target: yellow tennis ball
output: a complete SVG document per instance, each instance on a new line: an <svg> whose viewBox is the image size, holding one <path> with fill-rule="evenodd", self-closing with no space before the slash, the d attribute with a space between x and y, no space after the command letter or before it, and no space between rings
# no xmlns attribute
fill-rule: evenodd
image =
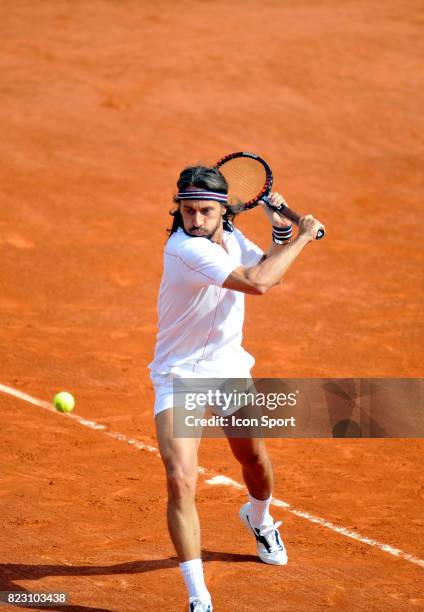
<svg viewBox="0 0 424 612"><path fill-rule="evenodd" d="M71 412L74 408L75 404L75 400L73 396L67 392L63 391L56 394L53 399L53 404L56 409L60 412L67 413Z"/></svg>

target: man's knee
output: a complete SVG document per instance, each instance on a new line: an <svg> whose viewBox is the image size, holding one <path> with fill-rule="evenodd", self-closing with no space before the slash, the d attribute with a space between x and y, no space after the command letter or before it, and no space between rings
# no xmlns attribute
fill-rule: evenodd
<svg viewBox="0 0 424 612"><path fill-rule="evenodd" d="M164 461L166 471L168 490L170 496L175 500L194 499L196 490L197 478L197 468L192 465L188 465L184 463L173 460Z"/></svg>

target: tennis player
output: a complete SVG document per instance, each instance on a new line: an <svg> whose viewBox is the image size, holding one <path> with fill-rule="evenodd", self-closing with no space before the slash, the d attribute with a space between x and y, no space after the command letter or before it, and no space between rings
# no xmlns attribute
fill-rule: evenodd
<svg viewBox="0 0 424 612"><path fill-rule="evenodd" d="M155 391L154 413L159 447L166 472L168 495L167 516L169 532L179 558L182 575L188 591L190 612L212 612L211 596L205 584L201 557L200 528L195 499L198 468L197 455L200 438L173 438L173 378L178 377L251 378L250 372L255 360L241 345L244 314L244 294L262 295L279 283L290 266L323 226L309 214L301 219L297 237L291 242L292 232L291 223L262 202L263 209L272 227L272 242L266 254L231 224L233 218L227 205L228 185L223 175L213 167L194 166L183 170L177 183L178 191L170 235L164 250L164 269L159 295L159 326L154 359L149 366ZM279 565L287 564L287 554L278 528L281 523L274 523L269 511L273 482L273 470L263 439L228 438L232 452L241 465L244 479L248 492L248 502L240 509L240 518L255 539L258 557L265 563ZM269 200L276 206L285 202L280 194L272 193Z"/></svg>

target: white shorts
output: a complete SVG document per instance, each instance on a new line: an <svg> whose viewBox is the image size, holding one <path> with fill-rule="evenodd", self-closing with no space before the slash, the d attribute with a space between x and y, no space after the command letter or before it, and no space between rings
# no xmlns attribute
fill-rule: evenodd
<svg viewBox="0 0 424 612"><path fill-rule="evenodd" d="M161 412L170 408L184 407L185 401L185 392L181 392L180 396L174 393L174 387L173 382L176 377L175 375L170 373L165 375L159 374L152 375L151 378L153 383L155 396L154 409L154 418ZM246 379L251 382L251 375L249 370L240 374L239 378ZM213 378L227 379L228 375L222 375L221 377L217 375ZM204 391L204 381L200 386L199 391ZM208 376L204 376L200 379L203 381ZM200 378L200 376L198 375L192 378Z"/></svg>
<svg viewBox="0 0 424 612"><path fill-rule="evenodd" d="M167 409L174 407L175 402L173 386L173 377L170 373L169 375L155 375L153 382L155 395L154 410L154 416Z"/></svg>

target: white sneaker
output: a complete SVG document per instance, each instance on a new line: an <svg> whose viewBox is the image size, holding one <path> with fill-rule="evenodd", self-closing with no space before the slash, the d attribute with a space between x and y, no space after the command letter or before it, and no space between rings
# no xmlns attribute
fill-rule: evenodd
<svg viewBox="0 0 424 612"><path fill-rule="evenodd" d="M280 535L278 529L281 524L281 521L264 528L261 530L252 526L249 519L249 515L250 503L245 503L240 510L240 519L246 526L251 534L255 535L257 546L257 553L260 559L267 564L282 565L287 564L288 560L287 553Z"/></svg>
<svg viewBox="0 0 424 612"><path fill-rule="evenodd" d="M206 601L196 598L190 598L189 603L189 612L213 612L213 607L211 601Z"/></svg>

